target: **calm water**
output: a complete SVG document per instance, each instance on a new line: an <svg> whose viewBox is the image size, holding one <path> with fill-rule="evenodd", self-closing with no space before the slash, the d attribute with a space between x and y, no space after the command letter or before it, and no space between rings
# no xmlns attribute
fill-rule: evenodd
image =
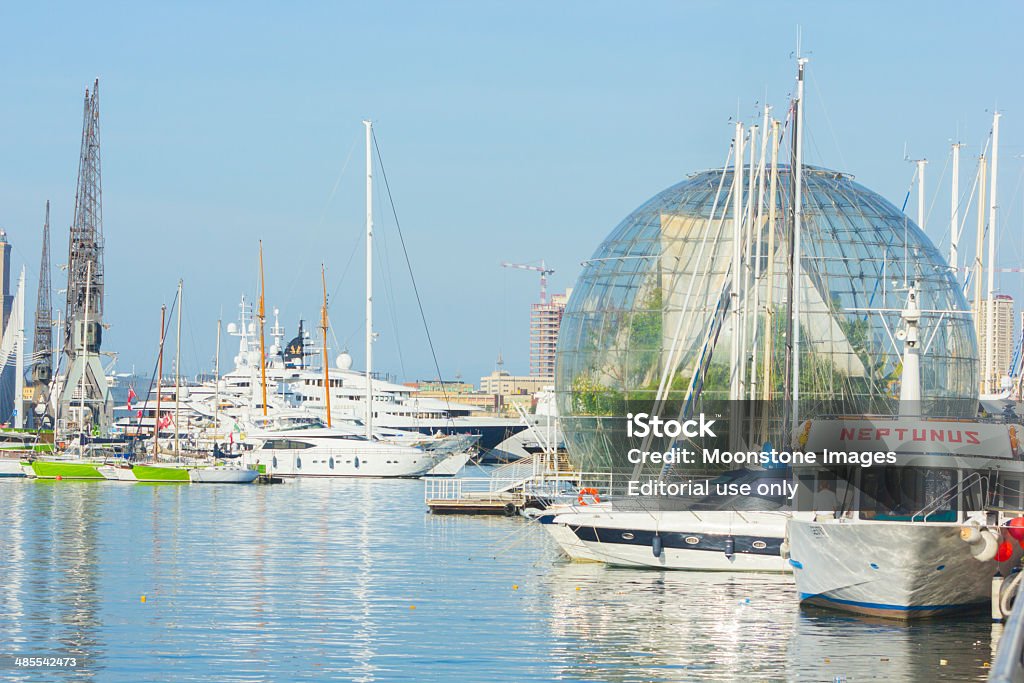
<svg viewBox="0 0 1024 683"><path fill-rule="evenodd" d="M430 516L424 512L420 481L302 481L267 487L52 482L0 479L0 653L77 655L88 663L73 673L0 671L2 680L193 681L286 681L309 680L398 681L543 681L840 680L984 680L998 629L985 620L929 623L912 627L799 610L787 578L621 570L563 562L542 528L517 519Z"/></svg>

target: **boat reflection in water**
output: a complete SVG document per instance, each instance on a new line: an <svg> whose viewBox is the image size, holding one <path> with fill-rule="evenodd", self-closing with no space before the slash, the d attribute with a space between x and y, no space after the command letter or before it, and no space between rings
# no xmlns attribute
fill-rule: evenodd
<svg viewBox="0 0 1024 683"><path fill-rule="evenodd" d="M558 562L549 576L550 623L554 657L560 677L572 680L620 682L632 681L841 680L985 680L994 651L994 628L984 619L923 621L909 625L891 621L839 615L828 610L798 607L791 578L784 575L654 571L609 568L601 565Z"/></svg>
<svg viewBox="0 0 1024 683"><path fill-rule="evenodd" d="M0 640L3 654L31 656L56 656L76 658L83 667L76 672L77 678L91 678L102 670L93 655L106 648L101 633L99 593L101 586L98 534L100 498L96 486L88 482L65 482L40 481L7 487L2 498L4 505L4 521L0 529L0 570L3 580L0 584L3 608L0 612ZM47 520L41 529L38 520Z"/></svg>

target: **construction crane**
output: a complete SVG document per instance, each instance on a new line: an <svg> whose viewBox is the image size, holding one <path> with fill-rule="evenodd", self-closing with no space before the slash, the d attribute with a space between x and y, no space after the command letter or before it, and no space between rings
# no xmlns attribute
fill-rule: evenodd
<svg viewBox="0 0 1024 683"><path fill-rule="evenodd" d="M57 418L65 423L74 423L81 432L102 432L112 421L112 403L106 375L100 363L100 351L103 327L104 279L100 159L99 86L97 78L91 93L87 89L85 94L82 138L74 217L69 238L68 278L67 282L64 351L68 362L60 393Z"/></svg>
<svg viewBox="0 0 1024 683"><path fill-rule="evenodd" d="M541 260L540 265L521 264L517 264L506 261L502 262L502 267L533 271L540 273L540 304L547 304L547 276L553 274L555 271L546 267L545 261Z"/></svg>
<svg viewBox="0 0 1024 683"><path fill-rule="evenodd" d="M50 264L49 248L50 244L50 204L47 200L43 230L42 245L33 346L31 379L33 384L32 391L33 417L38 423L45 415L49 397L48 393L53 374L53 348Z"/></svg>

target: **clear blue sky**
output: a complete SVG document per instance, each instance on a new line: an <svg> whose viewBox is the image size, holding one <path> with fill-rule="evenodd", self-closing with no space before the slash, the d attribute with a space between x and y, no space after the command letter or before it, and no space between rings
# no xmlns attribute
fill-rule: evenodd
<svg viewBox="0 0 1024 683"><path fill-rule="evenodd" d="M861 2L799 3L419 2L397 3L6 3L0 11L0 221L14 244L13 261L28 266L30 319L33 313L44 201L51 199L54 264L65 263L79 148L83 90L99 75L101 82L108 331L104 347L120 352L119 370L149 371L155 357L160 303L171 301L179 277L186 287L183 371L210 368L217 317L234 320L240 294L257 292L257 239L264 239L269 308L279 307L290 337L300 315L314 321L319 311L319 264L327 263L333 331L362 366L362 269L361 242L363 212L361 118L373 119L444 375L475 379L491 370L500 348L512 372L528 370L528 310L539 289L535 274L501 269L500 261L546 262L556 269L550 289L571 287L582 262L621 218L652 195L691 172L722 163L736 112L751 121L764 97L783 111L793 83L796 25L801 25L810 62L807 97L808 161L846 170L900 206L914 171L902 156L928 157L930 236L947 250L948 189L936 187L957 131L965 143L963 181L967 184L994 105L1004 111L1001 152L1001 266L1020 266L1024 101L1020 86L1019 32L1024 6L1014 1L981 4ZM377 367L411 379L435 376L393 226L381 194ZM1019 296L1021 275L1000 277L1004 290ZM63 289L62 273L55 269L54 290Z"/></svg>

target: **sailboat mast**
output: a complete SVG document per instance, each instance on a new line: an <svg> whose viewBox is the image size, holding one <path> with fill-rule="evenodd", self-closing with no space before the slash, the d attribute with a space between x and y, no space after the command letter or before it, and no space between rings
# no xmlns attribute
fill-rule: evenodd
<svg viewBox="0 0 1024 683"><path fill-rule="evenodd" d="M372 189L372 121L364 120L366 139L366 284L365 343L366 365L365 374L367 403L365 424L367 440L372 440L373 428L372 348L373 336L373 283L372 252L373 232Z"/></svg>
<svg viewBox="0 0 1024 683"><path fill-rule="evenodd" d="M155 460L158 457L159 449L159 444L158 437L160 428L161 414L160 416L161 400L162 372L166 305L162 305L161 310L161 318L158 357L158 368L156 385L157 389L156 398L156 408L153 433L153 454Z"/></svg>
<svg viewBox="0 0 1024 683"><path fill-rule="evenodd" d="M808 59L800 57L798 61L798 78L796 107L794 172L795 176L794 189L793 262L794 284L792 295L792 426L795 429L799 423L800 341L800 294L802 286L801 281L801 237L803 212L802 203L803 143L802 145L804 97L804 70Z"/></svg>
<svg viewBox="0 0 1024 683"><path fill-rule="evenodd" d="M88 348L89 314L91 302L92 280L92 261L87 264L87 282L90 284L86 287L85 298L85 306L82 332L83 344L83 348ZM79 426L82 433L85 434L85 399L87 391L86 382L87 369L83 367L82 372L80 392L80 422Z"/></svg>
<svg viewBox="0 0 1024 683"><path fill-rule="evenodd" d="M259 248L260 284L261 290L258 310L260 341L260 364L261 376L262 410L263 416L267 417L266 365L264 328L265 322L265 287L263 263L262 241L260 239Z"/></svg>
<svg viewBox="0 0 1024 683"><path fill-rule="evenodd" d="M181 332L183 281L179 279L178 292L178 303L176 333L175 379L175 418L174 422L175 442L175 456L180 458L180 350Z"/></svg>
<svg viewBox="0 0 1024 683"><path fill-rule="evenodd" d="M952 176L950 233L951 237L950 258L950 265L954 280L958 277L959 219L959 186L960 164L960 153L961 143L957 142L952 144Z"/></svg>
<svg viewBox="0 0 1024 683"><path fill-rule="evenodd" d="M321 313L321 327L323 335L323 364L326 410L326 420L328 428L332 426L331 409L331 395L329 377L329 365L327 345L328 322L327 299L325 276L325 270L322 263L322 273L323 303Z"/></svg>
<svg viewBox="0 0 1024 683"><path fill-rule="evenodd" d="M992 156L988 237L988 275L987 280L986 349L984 382L988 388L986 393L995 393L998 389L998 378L996 377L994 344L995 328L995 279L996 261L995 254L997 219L997 185L999 134L999 120L1001 115L998 111L993 114L992 143Z"/></svg>
<svg viewBox="0 0 1024 683"><path fill-rule="evenodd" d="M764 354L762 362L762 398L766 407L771 395L771 387L774 335L774 308L773 304L775 267L775 247L777 196L779 137L779 120L772 119L772 136L771 140L772 152L769 191L769 207L767 228L768 234L765 313L764 328ZM763 423L767 426L767 420Z"/></svg>
<svg viewBox="0 0 1024 683"><path fill-rule="evenodd" d="M220 355L221 333L222 322L218 318L217 327L216 343L215 352L215 419L214 426L215 432L214 436L215 442L219 435L219 418L220 396L220 380L219 365Z"/></svg>
<svg viewBox="0 0 1024 683"><path fill-rule="evenodd" d="M976 206L977 219L976 230L976 245L973 276L974 282L973 312L976 337L979 343L979 351L982 338L981 320L982 304L982 280L984 267L983 258L985 227L985 217L982 199L986 193L987 175L987 159L983 152L979 158L978 173L978 179L979 199ZM985 384L984 377L981 384L983 388ZM981 362L984 366L984 358Z"/></svg>
<svg viewBox="0 0 1024 683"><path fill-rule="evenodd" d="M730 351L730 401L736 402L742 399L740 387L740 334L741 316L740 310L741 272L741 258L743 195L744 137L743 123L737 121L735 129L735 149L733 187L732 246L732 270L730 300L732 331ZM739 429L737 423L733 430Z"/></svg>

